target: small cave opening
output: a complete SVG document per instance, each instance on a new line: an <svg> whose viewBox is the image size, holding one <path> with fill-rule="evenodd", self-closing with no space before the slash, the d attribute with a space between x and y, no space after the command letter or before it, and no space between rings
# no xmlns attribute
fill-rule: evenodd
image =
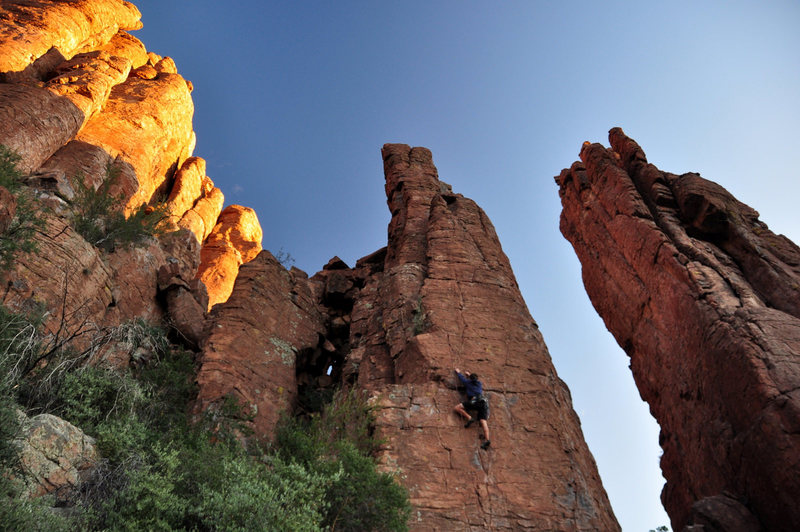
<svg viewBox="0 0 800 532"><path fill-rule="evenodd" d="M297 398L295 415L307 417L319 412L333 399L335 392L345 384L344 365L346 355L349 351L349 325L340 317L329 322L327 334L319 336L318 346L301 350L297 355L296 364Z"/></svg>

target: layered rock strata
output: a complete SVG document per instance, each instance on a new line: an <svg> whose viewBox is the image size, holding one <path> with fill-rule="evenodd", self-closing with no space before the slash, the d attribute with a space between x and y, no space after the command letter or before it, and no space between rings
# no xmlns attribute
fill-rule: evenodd
<svg viewBox="0 0 800 532"><path fill-rule="evenodd" d="M691 523L714 521L740 523L725 530L796 530L800 528L800 349L800 249L785 237L772 233L753 209L738 201L720 186L693 173L679 175L663 172L649 164L641 148L618 128L610 131L611 148L585 143L579 161L556 177L562 202L561 231L573 246L581 262L584 284L593 304L630 359L634 380L661 428L662 470L667 482L661 497L676 531Z"/></svg>
<svg viewBox="0 0 800 532"><path fill-rule="evenodd" d="M199 378L201 411L232 396L245 404L253 418L257 435L270 437L280 408L303 409L304 391L338 383L368 390L377 409L377 429L386 442L379 456L385 469L396 471L410 492L415 511L412 530L619 530L585 442L566 387L556 374L540 334L523 301L512 272L489 219L475 203L454 192L438 178L429 150L401 145L385 145L383 151L388 206L392 214L387 247L359 260L353 269L334 257L322 271L308 279L298 271L287 272L266 252L242 267L230 299L213 310L212 333L204 350ZM491 402L491 448L481 451L478 429L466 430L451 408L462 399L453 372L455 365L480 374Z"/></svg>

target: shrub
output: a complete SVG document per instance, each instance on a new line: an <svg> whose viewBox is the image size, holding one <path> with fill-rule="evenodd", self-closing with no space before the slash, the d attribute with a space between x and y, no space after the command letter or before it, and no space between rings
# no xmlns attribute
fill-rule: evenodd
<svg viewBox="0 0 800 532"><path fill-rule="evenodd" d="M245 457L234 457L223 462L219 485L201 484L202 515L206 526L222 531L247 531L252 530L277 531L312 531L321 530L320 524L328 506L325 495L330 479L293 462L287 463L276 457L270 459L269 467L261 463L256 463Z"/></svg>
<svg viewBox="0 0 800 532"><path fill-rule="evenodd" d="M10 267L17 252L32 252L38 249L33 238L36 232L44 227L44 219L39 212L35 201L29 191L23 188L21 181L22 175L17 168L20 159L18 155L4 146L0 144L0 185L9 190L14 196L16 200L16 213L6 231L0 234L0 270L6 270Z"/></svg>
<svg viewBox="0 0 800 532"><path fill-rule="evenodd" d="M79 175L74 178L75 195L72 201L72 222L75 229L86 241L103 250L112 252L118 247L128 247L142 242L150 237L163 233L162 225L168 214L166 204L161 203L156 206L142 205L127 218L123 211L123 199L121 195L112 195L111 190L119 175L119 169L109 163L106 169L105 179L97 189L87 183L84 177Z"/></svg>
<svg viewBox="0 0 800 532"><path fill-rule="evenodd" d="M324 522L332 530L359 532L364 530L383 531L398 531L407 530L407 523L410 513L410 505L406 491L388 474L378 472L374 460L356 449L350 441L341 441L336 444L336 454L342 473L331 486L328 492L330 507Z"/></svg>
<svg viewBox="0 0 800 532"><path fill-rule="evenodd" d="M0 305L0 389L10 390L18 386L20 379L26 375L41 355L42 347L38 331L42 318L40 314L36 313L30 314L14 313Z"/></svg>
<svg viewBox="0 0 800 532"><path fill-rule="evenodd" d="M330 479L325 497L329 507L321 524L327 529L357 531L366 530L385 531L406 530L411 510L407 492L397 483L392 475L379 472L372 456L380 443L372 435L373 412L362 394L354 390L349 392L339 391L322 413L307 420L284 417L277 430L275 452L286 461L294 461Z"/></svg>
<svg viewBox="0 0 800 532"><path fill-rule="evenodd" d="M247 450L238 443L239 423L215 424L215 433L204 423L191 423L186 409L195 395L193 354L169 349L162 330L140 321L129 322L106 333L99 341L112 340L132 351L144 347L155 355L124 371L100 366L71 368L53 379L49 404L53 412L80 427L95 438L103 459L70 502L75 505L70 519L51 516L45 499L34 503L19 498L18 489L0 474L0 529L41 530L62 530L65 525L82 530L301 530L404 530L410 511L408 496L391 475L378 472L371 454L378 443L371 434L372 411L360 392L337 392L329 405L309 419L284 418L274 446ZM38 348L35 324L0 308L0 356L0 370L15 360L7 354L22 346L36 354ZM16 454L13 444L17 406L10 391L37 376L30 374L1 381L0 393L0 467L13 466ZM233 401L221 413L241 420Z"/></svg>

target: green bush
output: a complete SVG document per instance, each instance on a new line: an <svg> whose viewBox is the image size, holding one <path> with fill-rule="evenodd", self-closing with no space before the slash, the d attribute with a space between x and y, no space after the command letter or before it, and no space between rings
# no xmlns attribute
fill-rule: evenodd
<svg viewBox="0 0 800 532"><path fill-rule="evenodd" d="M97 189L87 183L84 177L78 174L73 181L75 188L75 195L72 201L72 221L74 229L88 242L103 250L112 252L118 247L128 247L142 242L150 237L162 234L163 223L168 214L166 204L161 203L156 206L142 205L126 218L123 209L124 202L122 196L112 195L111 190L119 175L119 169L112 165L107 166L105 179Z"/></svg>
<svg viewBox="0 0 800 532"><path fill-rule="evenodd" d="M0 234L0 270L7 270L12 264L17 252L33 252L38 248L33 238L36 232L44 227L44 219L39 211L34 199L28 190L23 187L21 181L22 175L17 168L20 159L18 155L4 146L0 144L0 185L9 190L14 196L16 200L16 211L15 215L6 231Z"/></svg>
<svg viewBox="0 0 800 532"><path fill-rule="evenodd" d="M309 419L286 418L280 425L276 441L271 447L244 449L236 438L242 423L213 423L213 432L205 419L193 423L187 410L196 393L193 353L169 349L163 331L144 322L129 322L104 335L132 352L142 347L154 354L124 371L98 366L73 368L62 374L51 388L50 410L94 436L103 459L70 502L74 505L72 518L55 518L44 500L30 502L19 498L19 491L0 475L0 529L61 530L66 525L79 530L218 530L222 531L269 530L405 530L410 511L407 493L389 475L378 472L372 454L378 443L371 434L372 411L361 394L337 392L330 404ZM17 406L11 390L36 376L30 374L5 383L6 395L0 394L0 463L6 470L14 464L15 413ZM0 350L15 351L13 346L34 344L35 325L8 312L5 330L0 307ZM222 414L244 420L232 400ZM0 357L0 367L14 357Z"/></svg>
<svg viewBox="0 0 800 532"><path fill-rule="evenodd" d="M321 530L320 524L329 504L324 497L331 479L307 469L296 463L286 463L275 457L271 458L269 467L245 457L236 457L223 462L219 486L206 482L201 485L201 508L204 524L214 530L235 532L252 530L275 531L314 531Z"/></svg>
<svg viewBox="0 0 800 532"><path fill-rule="evenodd" d="M330 507L324 522L332 530L359 532L364 530L381 531L398 531L407 530L407 522L410 515L410 505L407 492L399 485L391 475L378 472L374 460L356 449L354 445L346 440L336 444L336 455L343 474L332 484L328 492Z"/></svg>
<svg viewBox="0 0 800 532"><path fill-rule="evenodd" d="M344 392L340 391L322 413L306 419L283 417L276 434L275 451L282 459L299 463L311 470L330 479L325 496L329 506L322 523L323 528L347 531L406 531L411 509L407 491L397 483L392 475L378 472L372 455L380 442L373 437L370 428L374 420L372 408L367 404L363 395L356 391Z"/></svg>

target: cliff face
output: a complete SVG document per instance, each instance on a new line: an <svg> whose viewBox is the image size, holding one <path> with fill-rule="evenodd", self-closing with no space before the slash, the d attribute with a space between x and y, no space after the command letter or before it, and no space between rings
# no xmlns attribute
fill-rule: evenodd
<svg viewBox="0 0 800 532"><path fill-rule="evenodd" d="M123 0L79 0L71 2L20 0L1 3L0 12L4 35L0 47L0 143L21 155L20 168L41 202L49 207L45 228L35 236L40 252L20 257L7 278L2 303L14 309L44 304L49 312L48 329L66 338L113 325L137 317L172 320L194 344L199 343L206 306L226 299L240 265L255 256L260 249L261 230L251 209L246 220L222 216L223 194L205 174L205 161L192 155L193 147L191 84L179 76L172 60L147 52L143 44L125 31L141 28L139 10ZM184 229L140 248L103 253L82 239L67 223L79 176L95 189L116 173L110 192L120 196L130 214L144 203L166 202L173 229ZM194 281L202 256L213 263L215 283L209 283L208 292ZM169 287L183 286L203 310L199 316L178 289L169 293ZM169 265L171 284L159 286L156 272ZM216 259L219 247L236 257L223 263ZM205 245L216 225L226 229L216 232L211 244ZM249 211L232 205L229 210Z"/></svg>
<svg viewBox="0 0 800 532"><path fill-rule="evenodd" d="M693 173L678 175L663 172L648 163L641 148L618 128L610 132L611 149L586 142L576 163L556 177L562 201L561 229L581 260L586 291L609 329L630 357L633 375L641 394L661 426L662 468L667 484L661 496L676 531L689 523L707 524L715 519L729 530L770 530L798 530L800 523L800 360L800 248L784 237L771 232L751 208L736 200L724 188Z"/></svg>
<svg viewBox="0 0 800 532"><path fill-rule="evenodd" d="M359 260L354 269L335 258L310 280L297 270L287 272L266 251L242 268L230 299L214 309L212 333L201 357L199 410L213 407L232 394L249 406L257 434L268 436L274 428L279 409L302 403L304 392L339 383L368 390L377 409L377 429L386 442L380 458L385 468L399 471L401 482L409 488L415 511L413 530L489 529L494 530L619 530L584 439L566 387L556 374L538 329L528 312L490 221L475 203L454 192L438 178L429 150L401 145L385 145L383 151L388 206L392 214L387 247ZM466 430L451 408L462 399L452 370L456 366L481 374L492 408L490 450L480 450L479 429Z"/></svg>

